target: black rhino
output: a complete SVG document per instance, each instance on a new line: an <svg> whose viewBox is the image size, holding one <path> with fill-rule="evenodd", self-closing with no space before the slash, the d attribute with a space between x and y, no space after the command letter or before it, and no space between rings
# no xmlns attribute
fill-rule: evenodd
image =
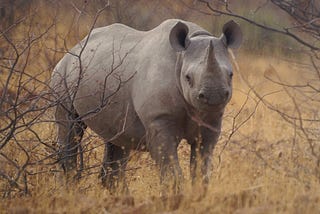
<svg viewBox="0 0 320 214"><path fill-rule="evenodd" d="M82 137L84 128L89 127L105 140L105 154L101 174L103 183L112 188L117 185L119 180L124 180L124 171L130 150L148 150L160 169L160 177L163 184L173 185L174 190L178 190L182 172L178 162L177 147L181 139L186 139L191 146L191 153L190 168L193 181L197 176L207 183L209 179L212 153L219 136L221 128L221 122L225 107L232 95L232 67L228 52L228 48L237 49L242 41L242 34L239 26L233 21L227 22L223 27L221 35L218 39L199 26L193 23L175 19L165 21L155 28L149 31L139 31L121 24L115 24L95 29L82 41L63 57L54 70L51 84L57 104L55 115L58 125L58 143L60 147L60 161L65 171L69 172L77 167L77 160L78 144ZM201 135L201 141L196 139Z"/></svg>

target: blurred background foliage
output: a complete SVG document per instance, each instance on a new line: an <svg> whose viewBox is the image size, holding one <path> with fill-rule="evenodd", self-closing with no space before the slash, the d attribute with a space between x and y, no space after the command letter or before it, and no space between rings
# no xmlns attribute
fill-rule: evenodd
<svg viewBox="0 0 320 214"><path fill-rule="evenodd" d="M165 20L171 18L179 18L197 23L218 37L221 32L221 28L224 23L231 18L227 16L217 15L211 15L204 4L194 0L178 0L174 1L166 0L112 0L108 1L104 0L80 0L66 1L58 0L54 1L46 0L0 0L0 9L1 29L6 31L8 27L17 21L23 19L27 16L33 16L39 30L46 27L54 21L56 25L53 34L58 34L63 33L68 42L67 46L71 47L86 35L90 29L93 19L98 10L102 8L107 4L109 5L100 15L94 27L105 26L117 22L127 25L140 30L150 30ZM254 27L245 21L234 18L240 24L243 30L245 41L243 46L243 50L249 53L265 55L270 55L281 54L292 55L293 50L298 48L298 44L288 37L274 33L265 29ZM276 28L281 29L293 22L291 18L278 8L271 4L267 4L262 0L244 0L240 1L230 1L230 9L235 13L252 19L259 23ZM17 37L17 28L8 30L12 37ZM213 5L217 8L225 6L218 1Z"/></svg>

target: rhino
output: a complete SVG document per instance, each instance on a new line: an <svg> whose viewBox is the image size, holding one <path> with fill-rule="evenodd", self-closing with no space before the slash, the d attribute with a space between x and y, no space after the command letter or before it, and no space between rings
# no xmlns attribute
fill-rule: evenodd
<svg viewBox="0 0 320 214"><path fill-rule="evenodd" d="M177 150L180 140L185 139L191 145L190 170L192 181L200 179L204 185L208 183L212 165L211 161L213 150L219 137L224 110L232 95L232 78L233 74L232 63L228 50L238 49L242 41L242 33L238 24L232 20L224 24L221 37L216 37L196 24L178 19L168 19L150 31L140 31L118 23L94 29L78 44L63 57L56 66L52 74L51 87L56 102L55 113L58 132L57 143L59 147L59 162L66 173L71 172L77 169L77 155L81 153L81 140L85 128L89 127L104 140L105 150L101 170L102 183L111 190L121 183L125 183L125 168L132 150L148 151L159 169L160 183L164 186L170 186L175 191L179 191L183 178L178 159Z"/></svg>

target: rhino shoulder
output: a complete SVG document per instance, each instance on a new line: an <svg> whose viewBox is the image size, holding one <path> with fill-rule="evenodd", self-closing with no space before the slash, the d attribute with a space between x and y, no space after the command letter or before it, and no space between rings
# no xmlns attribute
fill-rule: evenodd
<svg viewBox="0 0 320 214"><path fill-rule="evenodd" d="M120 23L116 23L106 26L93 29L90 35L90 36L95 37L101 36L101 34L104 35L106 33L116 34L120 33L121 34L130 32L134 32L138 33L139 31L135 29Z"/></svg>

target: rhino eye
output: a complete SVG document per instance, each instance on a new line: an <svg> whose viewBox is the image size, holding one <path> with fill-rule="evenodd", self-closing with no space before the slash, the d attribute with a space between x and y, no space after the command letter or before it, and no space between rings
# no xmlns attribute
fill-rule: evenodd
<svg viewBox="0 0 320 214"><path fill-rule="evenodd" d="M192 85L192 81L190 75L186 74L188 75L185 76L186 80L191 87Z"/></svg>
<svg viewBox="0 0 320 214"><path fill-rule="evenodd" d="M233 76L233 72L231 72L230 74L229 72L229 77L232 78Z"/></svg>

